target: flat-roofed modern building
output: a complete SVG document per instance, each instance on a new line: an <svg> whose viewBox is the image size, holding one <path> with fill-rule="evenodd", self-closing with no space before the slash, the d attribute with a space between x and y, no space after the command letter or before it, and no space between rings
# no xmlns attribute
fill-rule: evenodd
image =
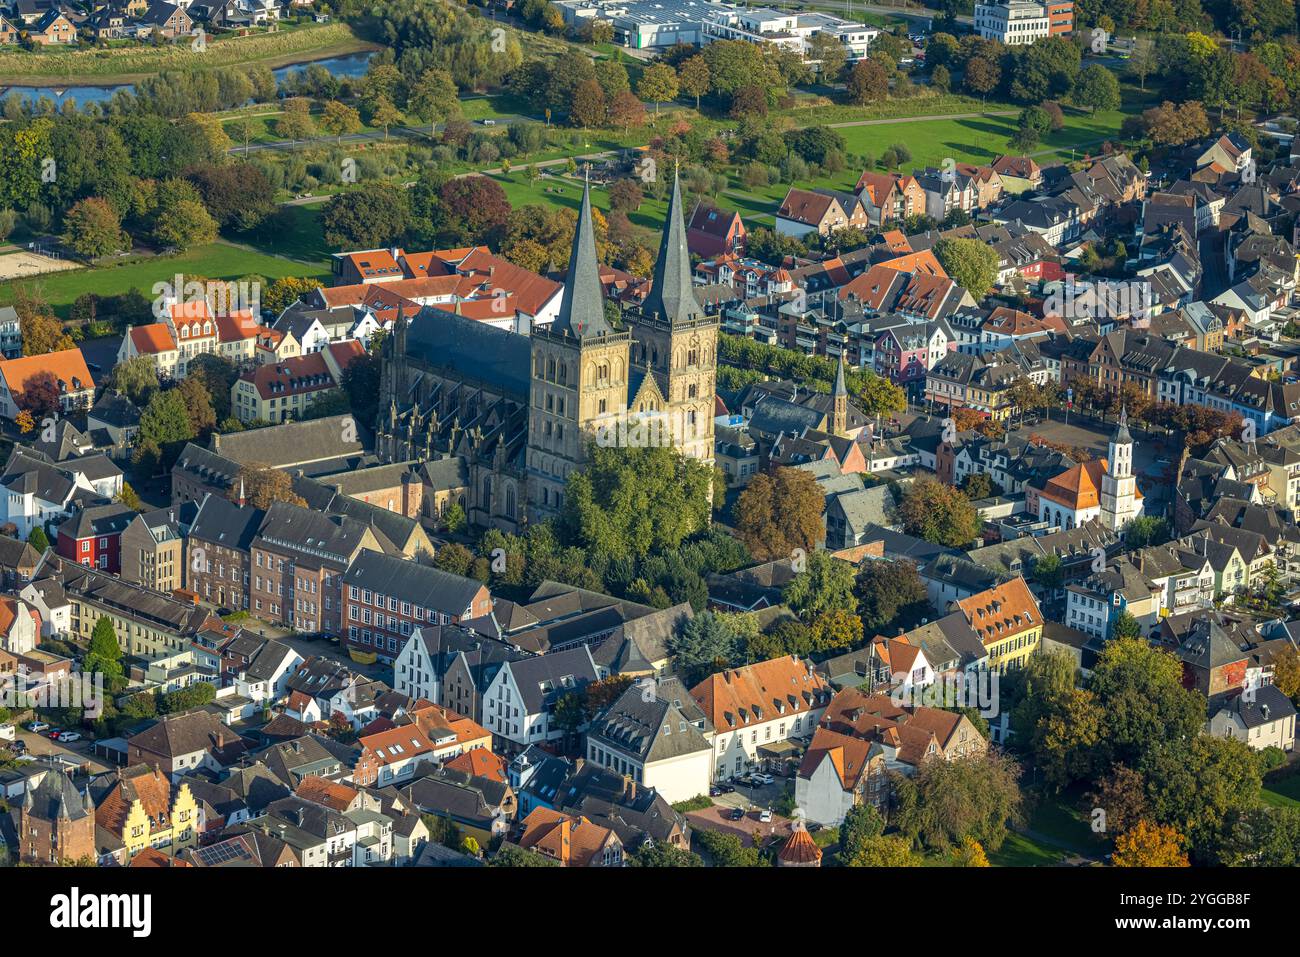
<svg viewBox="0 0 1300 957"><path fill-rule="evenodd" d="M1049 5L1023 0L1009 0L1009 2L991 3L980 3L976 5L974 19L975 32L983 38L995 40L1008 45L1027 45L1051 35L1053 18L1049 13ZM1055 19L1060 22L1062 16L1061 9L1065 3L1050 3ZM1072 3L1069 17L1072 24Z"/></svg>

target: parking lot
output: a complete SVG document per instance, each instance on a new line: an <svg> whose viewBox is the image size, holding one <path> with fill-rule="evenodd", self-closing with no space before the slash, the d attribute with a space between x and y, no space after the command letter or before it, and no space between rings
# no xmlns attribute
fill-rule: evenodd
<svg viewBox="0 0 1300 957"><path fill-rule="evenodd" d="M749 786L738 781L727 782L736 790L713 796L713 800L716 805L747 810L773 807L785 792L787 784L793 785L793 780L777 777L772 785Z"/></svg>
<svg viewBox="0 0 1300 957"><path fill-rule="evenodd" d="M108 763L93 754L93 743L84 736L78 741L71 743L63 743L50 739L47 732L34 733L20 727L16 737L25 743L27 755L34 758L49 756L57 756L78 766L87 765L96 773L112 769Z"/></svg>

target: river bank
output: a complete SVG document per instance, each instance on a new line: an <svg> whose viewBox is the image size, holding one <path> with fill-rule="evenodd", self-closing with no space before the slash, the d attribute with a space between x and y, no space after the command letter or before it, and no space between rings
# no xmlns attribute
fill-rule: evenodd
<svg viewBox="0 0 1300 957"><path fill-rule="evenodd" d="M124 87L164 71L256 66L279 69L381 49L380 45L358 37L344 24L324 24L243 37L210 38L202 52L193 50L184 40L164 47L135 46L93 50L35 51L9 50L0 53L0 83L6 94L50 87L65 89L90 87L108 89Z"/></svg>

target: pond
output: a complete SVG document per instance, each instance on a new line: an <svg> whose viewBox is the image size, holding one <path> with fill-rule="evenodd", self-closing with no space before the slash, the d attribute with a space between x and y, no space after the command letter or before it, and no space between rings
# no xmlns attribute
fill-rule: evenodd
<svg viewBox="0 0 1300 957"><path fill-rule="evenodd" d="M58 104L70 99L80 108L90 103L107 103L118 90L131 91L135 84L124 84L61 87L57 86L15 85L0 88L0 100L14 92L27 100L39 101L40 97L46 97ZM278 83L291 74L305 71L310 66L315 65L323 67L336 77L347 78L364 76L370 59L374 54L372 50L283 66L272 71Z"/></svg>

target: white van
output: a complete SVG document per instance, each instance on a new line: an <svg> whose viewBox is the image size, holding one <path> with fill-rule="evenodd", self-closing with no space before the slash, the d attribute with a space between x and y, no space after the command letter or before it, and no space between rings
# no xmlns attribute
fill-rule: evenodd
<svg viewBox="0 0 1300 957"><path fill-rule="evenodd" d="M0 724L0 740L14 741L16 738L16 730L14 724Z"/></svg>

